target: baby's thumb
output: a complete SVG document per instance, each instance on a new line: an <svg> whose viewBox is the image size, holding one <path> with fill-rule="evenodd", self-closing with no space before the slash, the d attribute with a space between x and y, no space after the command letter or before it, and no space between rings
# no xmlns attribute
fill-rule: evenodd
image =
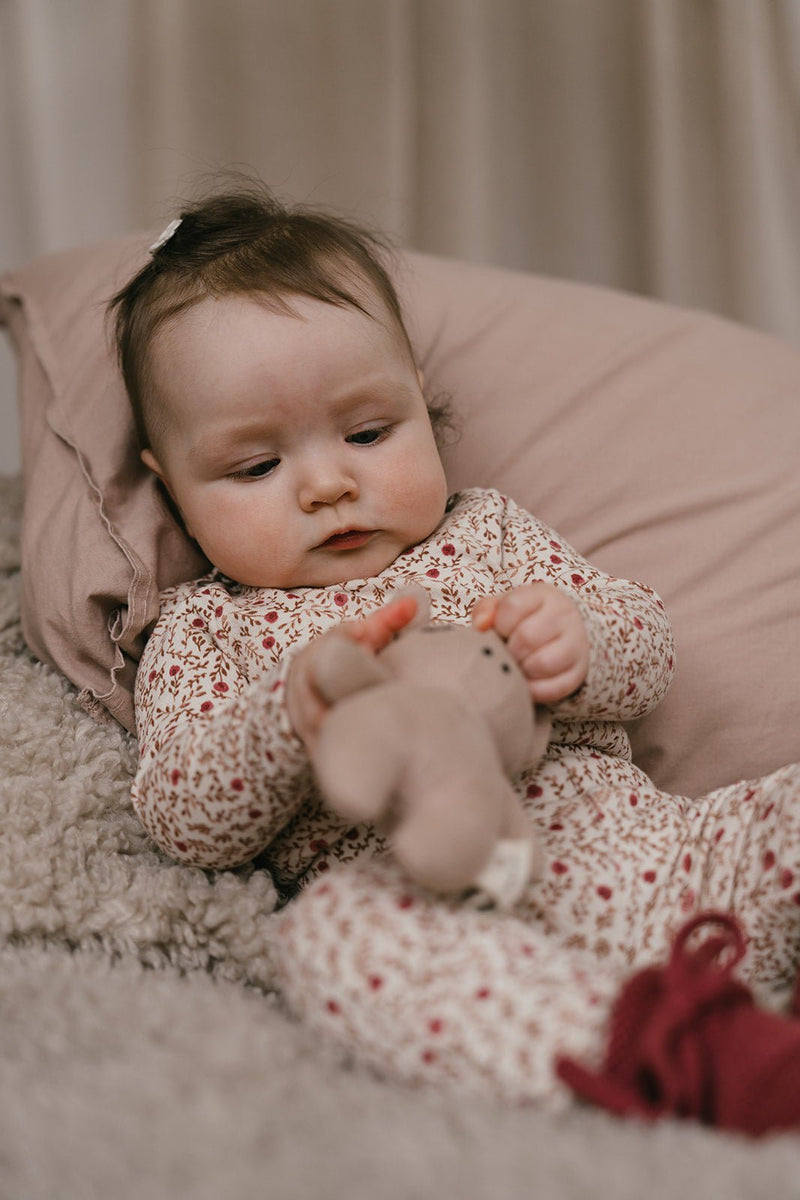
<svg viewBox="0 0 800 1200"><path fill-rule="evenodd" d="M417 613L418 603L413 595L404 595L390 601L384 606L357 622L349 622L340 627L352 640L360 643L374 653L384 648L403 629L413 620Z"/></svg>
<svg viewBox="0 0 800 1200"><path fill-rule="evenodd" d="M471 614L472 625L479 631L483 632L493 627L495 619L498 602L497 597L485 596L479 599L473 607Z"/></svg>

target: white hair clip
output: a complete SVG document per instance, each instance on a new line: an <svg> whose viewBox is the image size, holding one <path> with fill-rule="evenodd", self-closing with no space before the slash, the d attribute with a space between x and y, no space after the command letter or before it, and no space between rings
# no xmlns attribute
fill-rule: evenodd
<svg viewBox="0 0 800 1200"><path fill-rule="evenodd" d="M167 243L177 230L181 223L182 218L176 218L170 222L157 239L149 248L149 252L152 256Z"/></svg>

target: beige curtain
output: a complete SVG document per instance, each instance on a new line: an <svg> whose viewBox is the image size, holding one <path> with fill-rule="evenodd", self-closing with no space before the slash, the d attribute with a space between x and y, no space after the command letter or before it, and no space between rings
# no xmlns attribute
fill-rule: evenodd
<svg viewBox="0 0 800 1200"><path fill-rule="evenodd" d="M714 307L800 342L800 4L795 0L719 0L715 3L648 0L645 26L648 64L645 138L649 149L644 196L646 269L637 285L654 294Z"/></svg>
<svg viewBox="0 0 800 1200"><path fill-rule="evenodd" d="M172 198L189 192L198 174L234 163L253 167L284 195L334 206L386 228L402 242L438 252L629 288L683 303L712 307L800 342L800 0L0 0L0 261L5 262L168 218Z"/></svg>

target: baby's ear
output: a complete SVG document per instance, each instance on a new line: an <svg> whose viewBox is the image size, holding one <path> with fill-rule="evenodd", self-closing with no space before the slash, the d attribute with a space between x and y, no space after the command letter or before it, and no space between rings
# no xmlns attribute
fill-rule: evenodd
<svg viewBox="0 0 800 1200"><path fill-rule="evenodd" d="M194 535L187 522L179 505L165 473L159 462L150 448L145 448L140 453L141 462L154 474L155 474L166 491L189 537L194 539Z"/></svg>
<svg viewBox="0 0 800 1200"><path fill-rule="evenodd" d="M165 475L158 461L150 448L146 448L140 451L140 458L143 464L159 478L163 482L165 482Z"/></svg>

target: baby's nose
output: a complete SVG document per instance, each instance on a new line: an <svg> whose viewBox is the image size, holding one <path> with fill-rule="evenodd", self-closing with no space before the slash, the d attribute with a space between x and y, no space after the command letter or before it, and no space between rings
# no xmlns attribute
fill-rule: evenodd
<svg viewBox="0 0 800 1200"><path fill-rule="evenodd" d="M358 494L358 486L354 477L344 469L332 464L320 466L308 473L300 488L300 505L308 512L322 505L332 505L346 498L355 499Z"/></svg>

